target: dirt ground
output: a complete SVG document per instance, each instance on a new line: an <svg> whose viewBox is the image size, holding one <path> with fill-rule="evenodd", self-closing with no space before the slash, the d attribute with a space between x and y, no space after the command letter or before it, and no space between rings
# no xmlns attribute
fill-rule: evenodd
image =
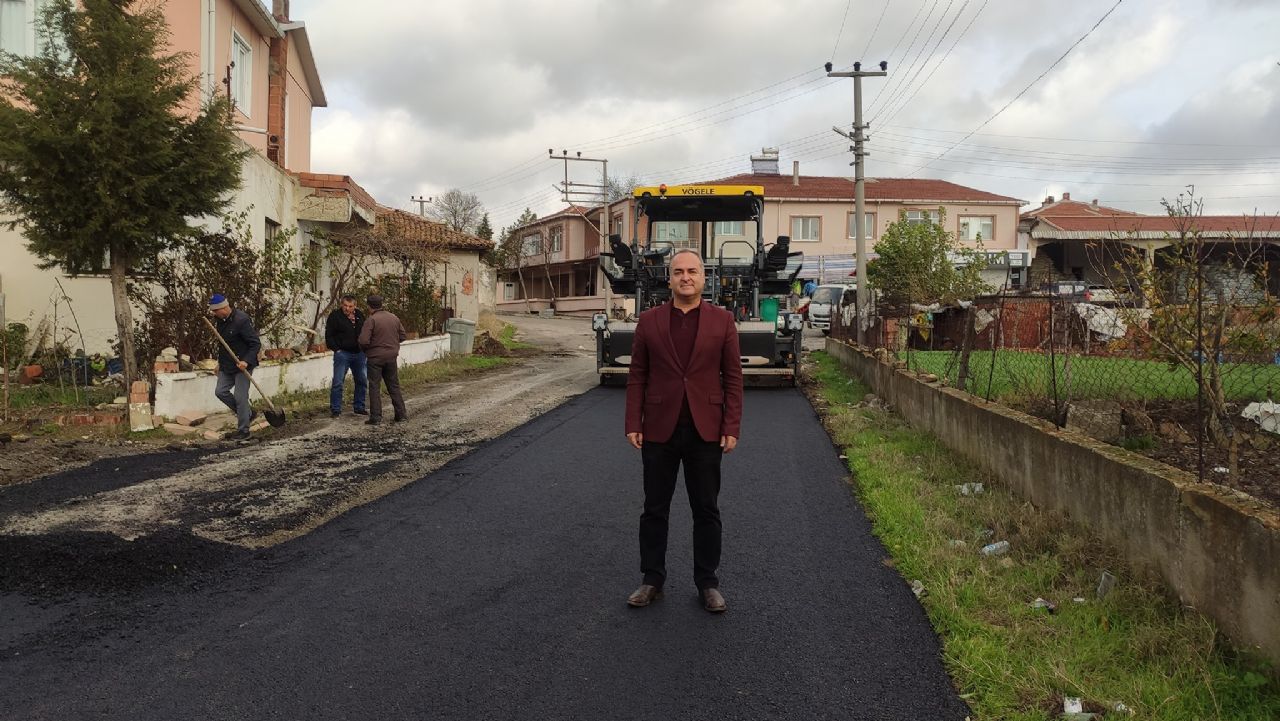
<svg viewBox="0 0 1280 721"><path fill-rule="evenodd" d="M1207 437L1203 446L1205 480L1236 489L1280 508L1280 469L1276 466L1280 456L1280 437L1261 430L1253 423L1237 418L1234 424L1237 440L1237 475L1233 476L1221 469L1230 469L1229 451L1217 448ZM1200 451L1197 442L1157 435L1153 448L1137 451L1194 474L1199 469ZM1197 428L1195 403L1191 402L1174 403L1149 403L1146 410L1155 423L1174 422L1193 439ZM1234 404L1229 407L1234 418L1239 415L1240 408Z"/></svg>
<svg viewBox="0 0 1280 721"><path fill-rule="evenodd" d="M160 446L88 439L33 439L27 443L9 443L0 450L0 473L18 482L0 488L0 538L103 536L125 540L185 530L198 539L252 548L266 548L310 531L342 513L390 493L434 471L487 440L503 434L595 385L594 344L589 319L502 317L518 327L517 339L537 346L541 351L516 360L512 365L450 381L419 386L406 395L409 422L367 427L362 417L348 413L337 418L288 423L288 434L247 446Z"/></svg>

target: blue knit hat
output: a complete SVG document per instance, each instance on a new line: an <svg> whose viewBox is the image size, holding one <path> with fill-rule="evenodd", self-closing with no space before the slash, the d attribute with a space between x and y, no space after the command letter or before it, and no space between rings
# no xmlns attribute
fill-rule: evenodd
<svg viewBox="0 0 1280 721"><path fill-rule="evenodd" d="M212 311L229 307L229 304L224 295L214 293L209 300L209 310Z"/></svg>

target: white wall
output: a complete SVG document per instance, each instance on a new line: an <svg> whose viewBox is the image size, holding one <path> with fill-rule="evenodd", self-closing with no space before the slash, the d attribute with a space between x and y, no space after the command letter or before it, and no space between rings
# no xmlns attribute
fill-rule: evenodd
<svg viewBox="0 0 1280 721"><path fill-rule="evenodd" d="M154 415L171 419L184 412L195 411L209 413L226 411L226 407L214 397L217 377L215 372L193 371L187 372L157 374L156 381ZM327 389L331 386L333 372L332 353L325 352L290 361L266 361L255 370L254 378L266 394L274 397L281 393ZM449 352L449 335L441 335L406 341L400 345L399 366L417 365L441 358ZM256 403L261 397L257 390L251 389L250 396Z"/></svg>
<svg viewBox="0 0 1280 721"><path fill-rule="evenodd" d="M58 306L57 328L54 335L58 341L72 335L69 345L79 347L77 322L87 353L110 353L112 340L117 336L109 278L105 275L69 277L57 269L39 269L39 260L26 249L26 240L19 231L0 229L0 292L5 293L7 322L23 322L34 332L43 319L53 322L55 299ZM270 218L286 229L296 226L296 215L293 203L295 180L256 152L246 160L241 170L242 188L234 195L231 207L232 212L246 211L255 246L261 248L265 240L266 220ZM207 218L201 225L214 230L221 228L221 218ZM0 222L10 219L0 215ZM136 307L133 316L139 318Z"/></svg>

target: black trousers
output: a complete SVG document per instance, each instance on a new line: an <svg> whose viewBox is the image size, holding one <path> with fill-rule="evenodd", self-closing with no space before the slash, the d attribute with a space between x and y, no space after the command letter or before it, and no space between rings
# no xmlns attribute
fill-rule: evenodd
<svg viewBox="0 0 1280 721"><path fill-rule="evenodd" d="M660 443L644 440L642 448L643 472L645 499L639 526L639 538L643 583L663 587L667 574L665 564L670 508L676 483L678 469L683 465L685 484L693 519L694 581L699 590L718 587L716 572L720 562L722 525L718 502L721 479L721 464L723 453L718 441L704 442L693 425L680 424L667 442Z"/></svg>
<svg viewBox="0 0 1280 721"><path fill-rule="evenodd" d="M396 359L388 361L379 361L369 358L367 362L368 396L370 418L376 420L382 418L382 403L380 391L384 381L394 409L395 418L400 419L407 418L406 410L398 377L398 363Z"/></svg>

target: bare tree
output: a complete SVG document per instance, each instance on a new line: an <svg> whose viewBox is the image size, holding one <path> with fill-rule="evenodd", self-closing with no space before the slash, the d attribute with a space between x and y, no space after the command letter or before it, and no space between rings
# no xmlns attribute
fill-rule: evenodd
<svg viewBox="0 0 1280 721"><path fill-rule="evenodd" d="M612 203L631 196L635 188L645 185L644 179L635 172L607 178L606 196L608 202Z"/></svg>
<svg viewBox="0 0 1280 721"><path fill-rule="evenodd" d="M431 217L456 231L475 234L486 212L480 199L473 193L467 193L455 188L434 199L429 205L429 213Z"/></svg>
<svg viewBox="0 0 1280 721"><path fill-rule="evenodd" d="M551 276L550 271L554 256L563 250L565 225L557 225L546 228L545 232L540 232L538 236L538 249L543 261L543 267L550 298L551 307L554 308L558 296L556 285Z"/></svg>
<svg viewBox="0 0 1280 721"><path fill-rule="evenodd" d="M1123 314L1148 343L1149 354L1189 373L1198 385L1198 395L1207 406L1202 420L1206 434L1218 447L1229 451L1231 475L1236 475L1236 439L1230 422L1225 381L1232 374L1248 370L1252 363L1267 363L1280 341L1280 303L1269 291L1265 244L1252 236L1256 217L1240 233L1212 243L1205 242L1202 221L1203 199L1181 195L1163 203L1174 228L1166 237L1167 246L1148 255L1141 249L1135 236L1127 258L1116 266L1148 307L1123 310Z"/></svg>

